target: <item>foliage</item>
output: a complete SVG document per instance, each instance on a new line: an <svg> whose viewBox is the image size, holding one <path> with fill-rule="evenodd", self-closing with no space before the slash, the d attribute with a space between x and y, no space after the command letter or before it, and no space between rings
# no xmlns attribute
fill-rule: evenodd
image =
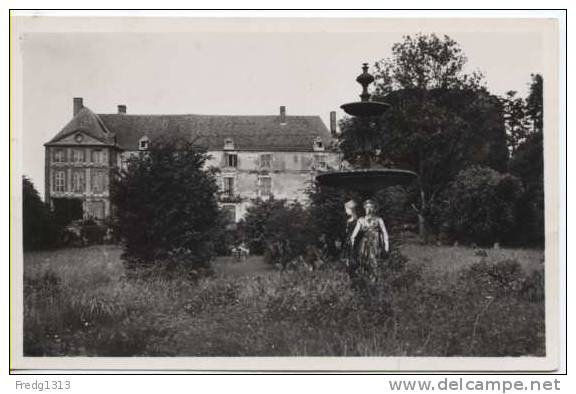
<svg viewBox="0 0 576 394"><path fill-rule="evenodd" d="M345 159L353 165L366 165L359 161L361 151L365 149L367 139L374 138L372 165L413 170L419 174L419 184L412 188L411 200L420 215L420 219L429 228L438 227L431 213L440 195L459 172L470 165L485 165L500 171L505 171L508 154L500 102L484 88L482 75L478 72L466 73L467 59L458 44L447 36L441 38L433 35L405 36L402 42L394 44L391 56L376 63L374 99L387 102L391 106L382 117L368 120L344 118L341 122L340 148Z"/></svg>
<svg viewBox="0 0 576 394"><path fill-rule="evenodd" d="M311 218L319 234L323 234L325 238L328 249L328 253L333 257L337 257L341 251L336 245L342 245L345 241L346 222L347 218L344 208L344 204L350 200L354 200L361 204L360 196L353 192L342 190L320 185L316 183L308 191L308 195L310 202L309 210ZM358 210L358 214L362 213Z"/></svg>
<svg viewBox="0 0 576 394"><path fill-rule="evenodd" d="M508 142L508 147L513 158L519 146L529 138L533 134L543 133L543 80L541 74L531 74L532 80L529 87L529 96L525 99L516 96L517 91L508 91L505 96L500 98L503 108L504 117Z"/></svg>
<svg viewBox="0 0 576 394"><path fill-rule="evenodd" d="M256 253L265 253L271 265L280 263L284 268L289 261L306 254L307 247L318 242L316 229L307 210L299 202L289 202L285 200L271 198L267 200L256 199L248 211L240 225L250 250Z"/></svg>
<svg viewBox="0 0 576 394"><path fill-rule="evenodd" d="M510 173L522 179L525 191L520 203L519 212L519 217L515 240L517 244L543 245L544 241L544 163L543 140L543 114L542 97L543 81L541 75L536 74L532 76L529 95L523 104L524 110L524 122L529 125L524 137L512 152L508 168Z"/></svg>
<svg viewBox="0 0 576 394"><path fill-rule="evenodd" d="M521 143L525 141L531 129L526 107L525 100L516 96L516 91L508 91L504 97L500 99L502 103L507 137L507 143L512 156L515 153Z"/></svg>
<svg viewBox="0 0 576 394"><path fill-rule="evenodd" d="M543 245L544 241L545 214L544 197L544 166L543 135L540 131L529 135L525 141L520 145L509 163L509 172L522 179L525 191L520 202L519 213L519 219L516 231L516 242L522 244Z"/></svg>
<svg viewBox="0 0 576 394"><path fill-rule="evenodd" d="M38 193L33 184L25 175L22 179L22 200L23 206L22 219L23 229L23 244L24 250L35 250L49 248L57 246L62 229L51 213L48 206L43 203Z"/></svg>
<svg viewBox="0 0 576 394"><path fill-rule="evenodd" d="M189 142L172 142L156 141L149 150L129 159L126 169L120 171L114 179L111 188L112 194L111 198L116 210L119 231L124 241L126 259L132 267L154 264L160 264L166 259L172 262L180 261L183 268L190 269L205 266L213 255L217 226L220 216L216 198L217 187L212 172L203 169L207 156L205 152L197 149Z"/></svg>
<svg viewBox="0 0 576 394"><path fill-rule="evenodd" d="M529 89L529 94L526 100L527 113L532 122L534 133L543 132L543 80L542 75L538 74L531 74L532 80Z"/></svg>
<svg viewBox="0 0 576 394"><path fill-rule="evenodd" d="M544 277L541 269L527 273L516 261L484 259L473 264L456 260L457 272L439 268L440 261L430 262L434 269L405 262L389 269L371 298L352 291L347 274L333 270L277 273L273 271L255 276L202 278L196 285L184 280L165 280L158 276L147 280L126 281L118 252L109 246L53 252L27 255L24 268L24 355L29 356L432 356L545 356Z"/></svg>
<svg viewBox="0 0 576 394"><path fill-rule="evenodd" d="M251 251L259 255L263 254L266 248L266 235L268 221L274 211L282 210L286 209L287 200L276 199L272 197L266 200L260 199L253 200L253 204L248 208L245 217L238 223L239 230L248 243L248 246ZM274 234L267 234L270 236L274 236Z"/></svg>
<svg viewBox="0 0 576 394"><path fill-rule="evenodd" d="M83 237L86 241L88 245L93 244L101 244L105 242L107 236L108 228L104 223L99 223L93 219L86 219L81 222L81 233Z"/></svg>
<svg viewBox="0 0 576 394"><path fill-rule="evenodd" d="M402 42L396 43L392 46L392 54L390 58L381 60L376 63L377 94L381 96L402 89L420 89L424 90L439 89L475 89L482 84L483 77L481 73L477 71L469 74L464 72L467 64L467 59L459 45L456 41L447 36L439 37L434 34L428 35L418 34L414 36L406 35Z"/></svg>
<svg viewBox="0 0 576 394"><path fill-rule="evenodd" d="M446 193L446 205L443 214L449 229L455 238L460 240L482 244L490 244L494 242L509 241L516 224L518 202L521 197L523 190L520 180L512 175L499 173L489 168L477 166L473 166L460 172Z"/></svg>

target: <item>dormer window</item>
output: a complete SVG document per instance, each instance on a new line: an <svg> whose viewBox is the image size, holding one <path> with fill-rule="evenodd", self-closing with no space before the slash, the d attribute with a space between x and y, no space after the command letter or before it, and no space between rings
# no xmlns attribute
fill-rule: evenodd
<svg viewBox="0 0 576 394"><path fill-rule="evenodd" d="M234 143L232 139L233 138L226 138L224 142L224 150L234 150Z"/></svg>
<svg viewBox="0 0 576 394"><path fill-rule="evenodd" d="M324 149L324 147L322 139L320 137L316 137L316 138L313 143L313 150L316 151L323 151Z"/></svg>
<svg viewBox="0 0 576 394"><path fill-rule="evenodd" d="M139 150L148 150L149 148L149 139L146 135L139 140Z"/></svg>

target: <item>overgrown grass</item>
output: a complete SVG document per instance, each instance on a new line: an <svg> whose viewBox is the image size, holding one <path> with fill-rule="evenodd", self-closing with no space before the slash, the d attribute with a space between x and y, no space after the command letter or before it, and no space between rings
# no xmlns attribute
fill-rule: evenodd
<svg viewBox="0 0 576 394"><path fill-rule="evenodd" d="M183 280L138 280L125 278L118 249L108 246L29 254L25 255L24 351L27 356L429 356L516 356L545 354L543 279L542 265L538 264L540 252L499 251L498 261L492 256L476 255L472 249L407 246L404 251L412 260L405 270L388 270L384 281L367 297L351 289L346 274L333 269L310 272L266 272L249 275L207 278L194 283ZM515 260L530 255L530 261L520 260L527 270Z"/></svg>

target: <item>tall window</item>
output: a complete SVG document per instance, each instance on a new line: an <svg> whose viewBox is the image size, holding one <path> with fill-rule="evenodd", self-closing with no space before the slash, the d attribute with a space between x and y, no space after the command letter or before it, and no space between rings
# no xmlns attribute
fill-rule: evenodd
<svg viewBox="0 0 576 394"><path fill-rule="evenodd" d="M94 149L92 152L92 162L95 164L104 164L104 151L100 149Z"/></svg>
<svg viewBox="0 0 576 394"><path fill-rule="evenodd" d="M272 162L272 155L270 154L262 154L260 157L260 167L263 168L271 168Z"/></svg>
<svg viewBox="0 0 576 394"><path fill-rule="evenodd" d="M259 178L259 192L260 196L270 196L272 192L271 183L271 177L268 176L264 176Z"/></svg>
<svg viewBox="0 0 576 394"><path fill-rule="evenodd" d="M224 186L223 191L225 196L232 197L234 194L234 178L232 177L224 177L223 180L224 184L222 185Z"/></svg>
<svg viewBox="0 0 576 394"><path fill-rule="evenodd" d="M105 191L106 183L105 185L106 179L105 172L101 171L94 171L93 169L92 174L91 185L91 189L93 193L101 193Z"/></svg>
<svg viewBox="0 0 576 394"><path fill-rule="evenodd" d="M237 154L232 154L229 153L225 154L225 165L228 167L232 167L236 168L238 163L238 159Z"/></svg>
<svg viewBox="0 0 576 394"><path fill-rule="evenodd" d="M84 192L86 188L85 181L85 174L84 170L78 170L72 172L72 188L73 192L79 193L83 193Z"/></svg>
<svg viewBox="0 0 576 394"><path fill-rule="evenodd" d="M53 162L65 162L65 153L64 149L55 149L53 155Z"/></svg>
<svg viewBox="0 0 576 394"><path fill-rule="evenodd" d="M57 171L55 172L54 181L54 191L58 192L62 192L66 191L66 175L65 171Z"/></svg>
<svg viewBox="0 0 576 394"><path fill-rule="evenodd" d="M85 160L85 155L84 157L85 151L84 149L73 149L72 152L72 162L77 162L75 163L84 162Z"/></svg>

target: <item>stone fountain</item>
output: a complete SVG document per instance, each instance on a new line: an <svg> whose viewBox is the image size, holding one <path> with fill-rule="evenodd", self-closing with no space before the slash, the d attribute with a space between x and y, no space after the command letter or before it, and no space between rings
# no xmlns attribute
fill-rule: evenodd
<svg viewBox="0 0 576 394"><path fill-rule="evenodd" d="M403 185L408 185L417 178L417 173L407 170L388 168L373 168L372 159L375 151L374 140L375 135L367 128L357 132L366 133L363 137L364 142L360 156L360 167L348 170L326 172L317 176L316 180L320 185L359 192L365 199L369 198L378 191L390 186ZM368 73L368 64L364 63L362 67L363 73L358 76L356 80L364 89L360 95L361 101L344 104L340 107L348 114L367 121L370 117L383 115L390 105L385 103L371 100L371 96L368 91L368 86L374 81L374 77Z"/></svg>

